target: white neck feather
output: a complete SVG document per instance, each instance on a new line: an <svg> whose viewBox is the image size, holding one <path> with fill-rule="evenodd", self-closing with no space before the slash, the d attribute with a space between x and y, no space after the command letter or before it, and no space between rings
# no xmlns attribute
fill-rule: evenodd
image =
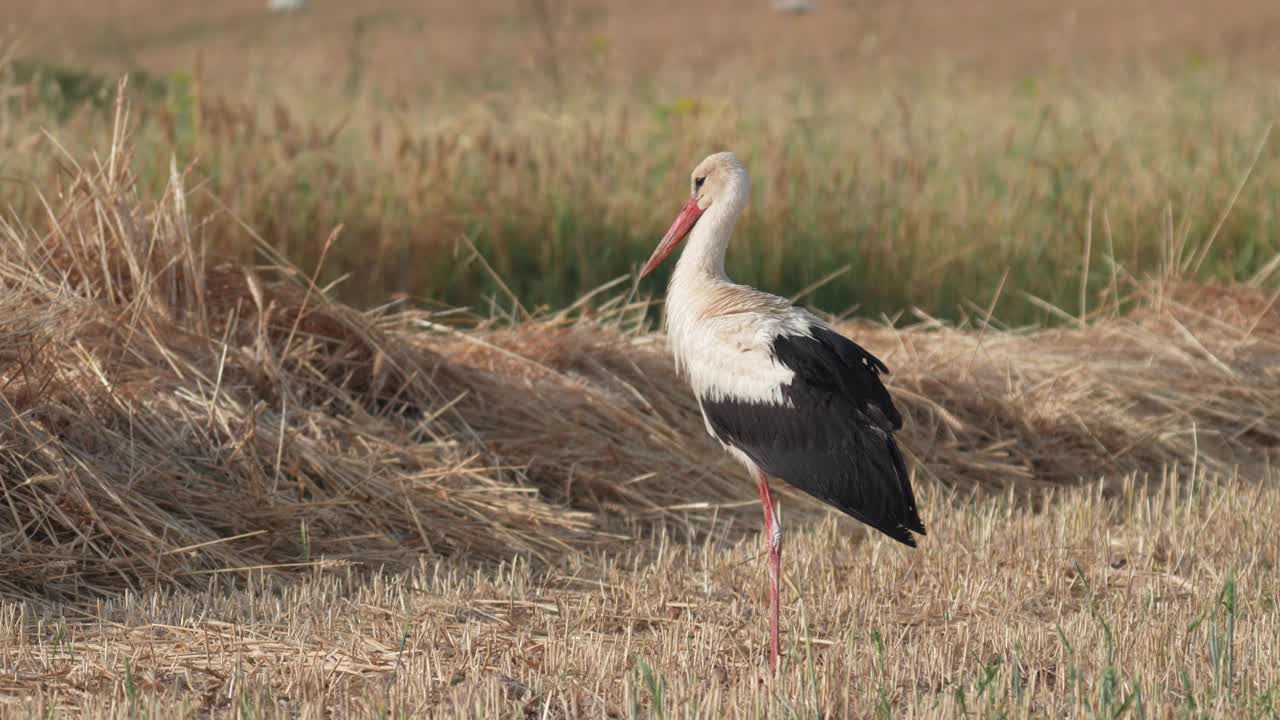
<svg viewBox="0 0 1280 720"><path fill-rule="evenodd" d="M688 367L688 356L694 349L699 332L698 323L705 307L712 299L717 289L732 284L724 270L724 257L738 218L746 204L749 186L745 171L740 170L723 186L723 193L714 200L692 229L673 273L667 295L665 323L671 348L678 369L683 373Z"/></svg>
<svg viewBox="0 0 1280 720"><path fill-rule="evenodd" d="M734 209L725 204L715 203L704 214L691 231L672 276L673 289L681 280L728 280L724 268L724 258L736 224L737 212L725 212Z"/></svg>
<svg viewBox="0 0 1280 720"><path fill-rule="evenodd" d="M730 177L723 189L723 194L714 201L692 229L673 273L668 295L668 303L679 302L698 290L729 281L724 268L724 258L738 218L745 207L749 192L749 182L744 171L739 171Z"/></svg>

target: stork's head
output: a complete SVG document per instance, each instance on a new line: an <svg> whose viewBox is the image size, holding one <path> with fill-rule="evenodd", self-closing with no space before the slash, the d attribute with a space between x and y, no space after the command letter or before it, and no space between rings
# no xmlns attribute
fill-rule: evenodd
<svg viewBox="0 0 1280 720"><path fill-rule="evenodd" d="M682 242L705 212L714 210L723 217L735 218L745 204L748 195L749 183L744 167L732 152L721 152L710 155L697 165L691 175L691 198L678 215L641 271L641 278L650 273Z"/></svg>

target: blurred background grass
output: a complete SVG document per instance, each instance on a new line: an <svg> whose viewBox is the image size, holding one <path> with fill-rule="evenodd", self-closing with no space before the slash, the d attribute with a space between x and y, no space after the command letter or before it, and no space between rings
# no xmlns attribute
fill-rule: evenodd
<svg viewBox="0 0 1280 720"><path fill-rule="evenodd" d="M968 4L826 0L806 15L778 13L767 2L625 3L614 0L477 0L466 3L387 1L374 6L312 0L301 11L272 14L260 0L197 4L136 0L29 3L0 0L0 14L12 22L0 48L0 186L6 208L23 220L46 211L38 193L64 172L69 159L43 131L50 129L72 159L108 145L115 79L129 72L139 184L157 193L167 180L171 158L187 173L209 252L251 258L262 241L308 271L317 265L326 236L343 226L320 275L344 299L367 307L404 293L417 301L484 306L499 289L459 238L465 235L525 304L561 306L642 263L687 192L687 171L708 152L732 148L745 160L753 178L753 199L728 260L731 276L784 294L799 292L833 271L849 268L807 298L826 311L876 315L915 307L951 319L988 305L1007 274L995 314L1016 322L1052 319L1024 299L1027 293L1078 313L1083 282L1088 306L1103 301L1114 272L1156 272L1177 267L1200 277L1274 283L1264 271L1280 246L1280 139L1267 139L1280 105L1280 5L1256 0L1056 3L997 0Z"/></svg>

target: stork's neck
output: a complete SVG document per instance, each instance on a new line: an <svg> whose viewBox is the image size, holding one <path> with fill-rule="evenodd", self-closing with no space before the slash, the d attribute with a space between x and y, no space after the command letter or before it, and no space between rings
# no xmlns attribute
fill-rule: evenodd
<svg viewBox="0 0 1280 720"><path fill-rule="evenodd" d="M672 276L668 295L678 297L703 286L730 282L724 270L724 258L738 218L745 204L746 188L744 183L732 184L723 199L712 204L698 221L690 233Z"/></svg>

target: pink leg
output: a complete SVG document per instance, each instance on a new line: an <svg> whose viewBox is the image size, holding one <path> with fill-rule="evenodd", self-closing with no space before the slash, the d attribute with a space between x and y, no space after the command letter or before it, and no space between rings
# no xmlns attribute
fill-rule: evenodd
<svg viewBox="0 0 1280 720"><path fill-rule="evenodd" d="M776 515L767 477L763 472L757 471L756 478L764 513L765 533L769 548L769 585L770 669L771 674L776 674L780 655L779 626L779 587L781 571L782 535L781 524Z"/></svg>

